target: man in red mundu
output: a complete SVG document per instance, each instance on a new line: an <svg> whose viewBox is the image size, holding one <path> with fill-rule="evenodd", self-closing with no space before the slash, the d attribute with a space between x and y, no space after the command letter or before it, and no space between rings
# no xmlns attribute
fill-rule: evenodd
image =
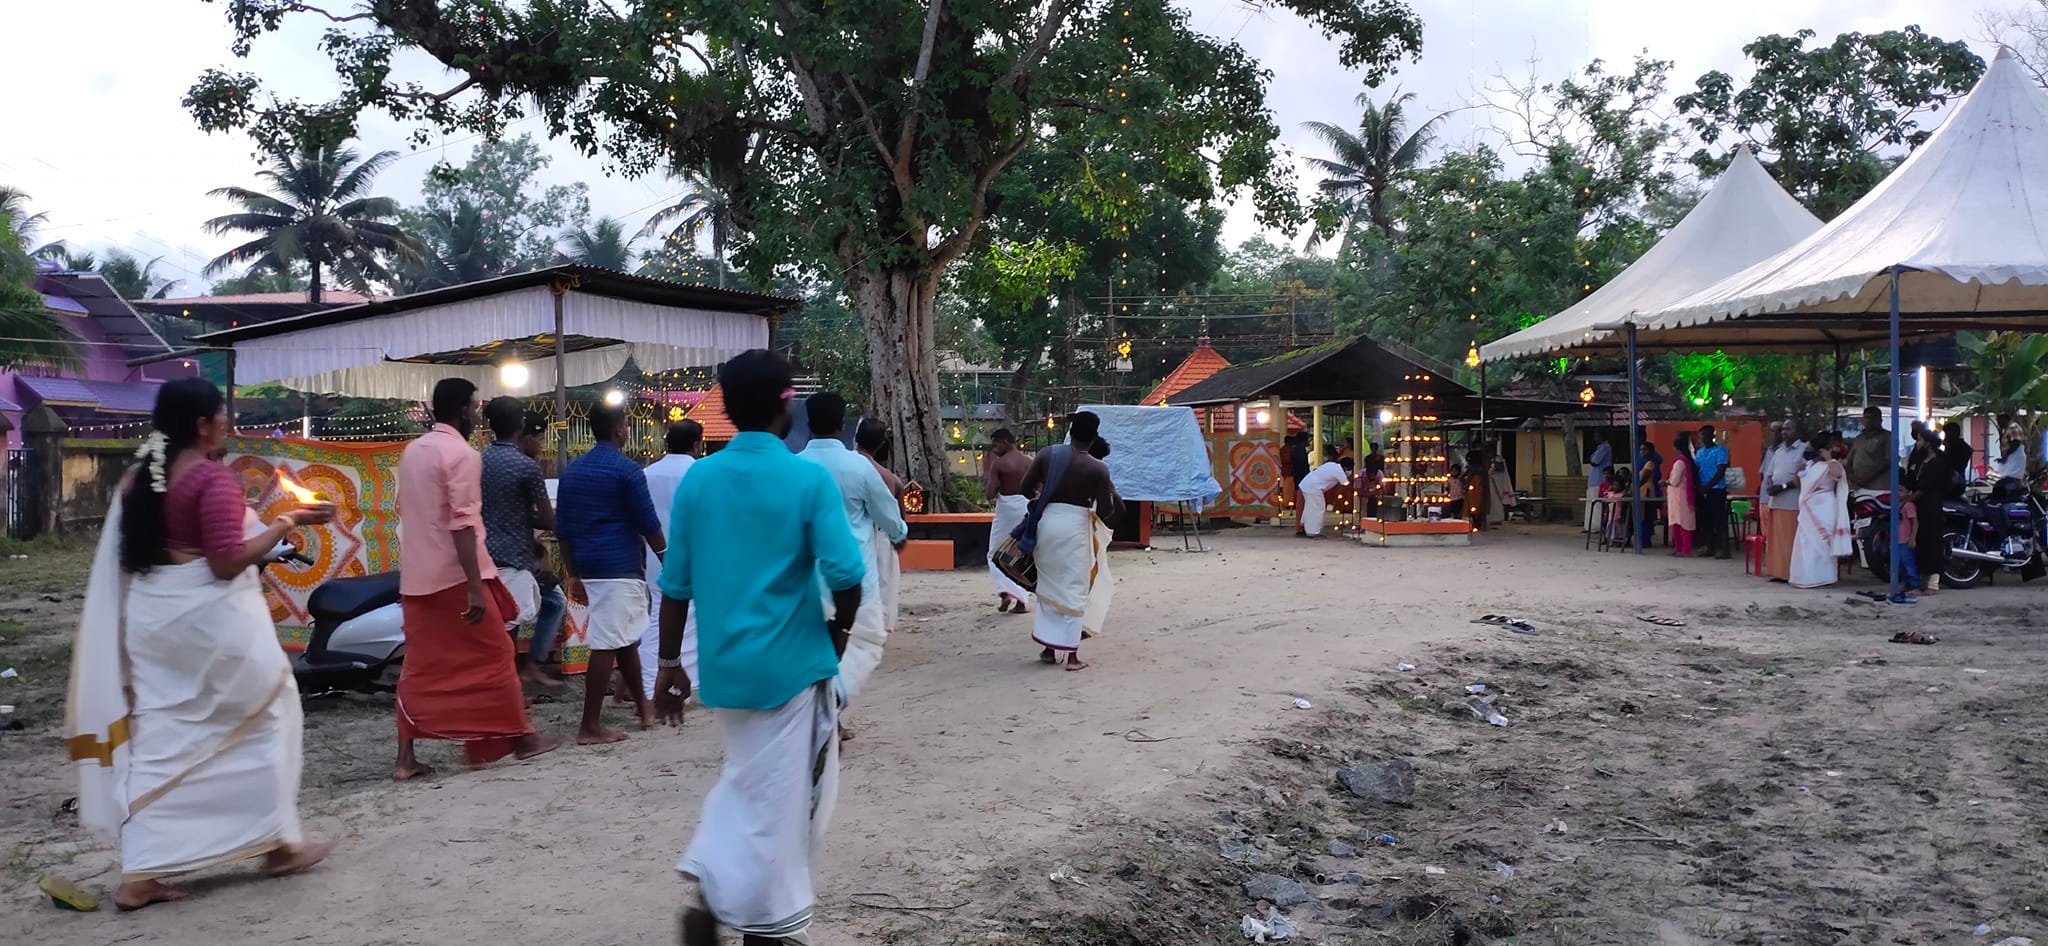
<svg viewBox="0 0 2048 946"><path fill-rule="evenodd" d="M400 588L407 649L397 690L398 755L393 778L400 781L432 773L414 757L415 738L443 739L463 742L465 761L474 768L514 753L523 760L559 747L560 740L537 736L527 716L506 620L517 608L486 551L481 511L481 457L468 443L477 412L475 385L451 377L436 384L432 396L435 426L404 449L398 468Z"/></svg>

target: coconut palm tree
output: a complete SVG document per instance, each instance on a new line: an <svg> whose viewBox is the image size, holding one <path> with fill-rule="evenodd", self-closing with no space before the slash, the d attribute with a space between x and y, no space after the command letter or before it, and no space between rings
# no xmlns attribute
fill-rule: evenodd
<svg viewBox="0 0 2048 946"><path fill-rule="evenodd" d="M691 170L682 175L691 188L679 201L655 212L639 232L638 237L656 236L667 224L667 232L663 239L662 250L677 249L688 251L693 255L699 235L708 234L717 271L717 286L724 288L726 276L726 248L736 228L734 208L730 193L711 182L708 176Z"/></svg>
<svg viewBox="0 0 2048 946"><path fill-rule="evenodd" d="M593 221L589 226L576 228L564 234L559 250L562 261L628 273L633 268L634 256L630 240L625 235L622 222L615 218L604 217Z"/></svg>
<svg viewBox="0 0 2048 946"><path fill-rule="evenodd" d="M8 187L0 190L0 230L9 236L0 242L0 367L14 367L28 363L70 366L78 360L68 343L73 339L57 319L51 316L40 295L29 287L36 274L36 266L26 250L34 229L43 219L41 214L28 214L25 195Z"/></svg>
<svg viewBox="0 0 2048 946"><path fill-rule="evenodd" d="M428 210L408 213L408 218L427 249L422 259L403 268L398 282L408 293L478 281L506 273L506 260L487 242L484 210L466 200L461 200L450 210Z"/></svg>
<svg viewBox="0 0 2048 946"><path fill-rule="evenodd" d="M204 226L212 234L253 233L258 237L210 261L204 272L210 276L250 262L250 271L289 272L295 263L303 263L308 269L307 300L318 304L328 276L360 292L369 293L372 281L390 284L394 279L391 267L423 256L422 244L393 222L401 212L396 200L367 195L373 178L399 154L388 150L362 159L356 150L339 145L308 142L295 147L271 149L268 166L258 175L272 187L269 193L231 186L209 191L209 196L225 198L239 206L242 212L212 218Z"/></svg>
<svg viewBox="0 0 2048 946"><path fill-rule="evenodd" d="M1322 122L1306 122L1305 127L1317 135L1332 151L1331 159L1310 158L1308 164L1327 175L1317 186L1344 226L1363 222L1391 242L1394 237L1391 206L1395 181L1401 172L1418 164L1434 137L1434 126L1447 116L1439 113L1411 131L1406 129L1406 106L1416 95L1397 91L1382 105L1377 105L1363 92L1355 100L1361 111L1357 133ZM1330 229L1323 225L1310 232L1309 249L1313 250Z"/></svg>
<svg viewBox="0 0 2048 946"><path fill-rule="evenodd" d="M165 298L180 281L167 279L157 274L156 267L163 257L156 257L144 262L121 251L111 251L97 268L104 279L125 299Z"/></svg>

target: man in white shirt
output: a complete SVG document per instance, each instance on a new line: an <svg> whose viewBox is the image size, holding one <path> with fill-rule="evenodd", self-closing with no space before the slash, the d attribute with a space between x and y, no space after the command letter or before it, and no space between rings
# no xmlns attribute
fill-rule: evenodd
<svg viewBox="0 0 2048 946"><path fill-rule="evenodd" d="M1804 467L1807 444L1799 439L1798 424L1787 418L1780 427L1777 444L1766 453L1762 470L1759 500L1765 532L1766 574L1772 581L1789 581L1793 546L1797 533L1800 483L1799 476Z"/></svg>
<svg viewBox="0 0 2048 946"><path fill-rule="evenodd" d="M862 583L861 605L852 626L847 647L841 658L838 685L843 706L850 703L880 662L886 635L886 607L881 590L876 533L892 545L904 542L908 531L895 497L867 457L848 448L841 438L846 425L847 408L843 397L827 390L806 398L805 407L813 438L798 455L827 469L840 490L849 525L867 568Z"/></svg>
<svg viewBox="0 0 2048 946"><path fill-rule="evenodd" d="M644 469L651 498L664 535L669 533L675 495L700 450L703 432L701 424L693 420L679 420L668 425L665 434L666 456ZM661 600L657 582L662 566L661 558L649 552L646 563L651 604L650 618L640 644L643 686L651 700L658 665L659 619ZM697 685L697 639L693 607L684 631L682 657L685 672L693 687Z"/></svg>
<svg viewBox="0 0 2048 946"><path fill-rule="evenodd" d="M1319 537L1322 532L1327 510L1326 490L1349 483L1352 462L1348 457L1341 460L1332 458L1333 448L1326 446L1324 450L1325 461L1300 481L1301 521L1304 534L1310 537Z"/></svg>

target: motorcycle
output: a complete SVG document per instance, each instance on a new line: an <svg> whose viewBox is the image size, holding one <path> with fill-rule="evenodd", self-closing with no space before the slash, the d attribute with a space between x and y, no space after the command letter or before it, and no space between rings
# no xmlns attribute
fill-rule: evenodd
<svg viewBox="0 0 2048 946"><path fill-rule="evenodd" d="M1853 539L1858 556L1877 579L1888 582L1890 578L1893 526L1893 511L1890 493L1874 493L1857 496L1851 502L1851 524Z"/></svg>
<svg viewBox="0 0 2048 946"><path fill-rule="evenodd" d="M1969 588L1989 581L1998 569L2018 573L2024 582L2048 574L2048 510L2039 496L2014 478L1996 483L1983 498L1944 502L1946 558L1943 574L1945 587Z"/></svg>

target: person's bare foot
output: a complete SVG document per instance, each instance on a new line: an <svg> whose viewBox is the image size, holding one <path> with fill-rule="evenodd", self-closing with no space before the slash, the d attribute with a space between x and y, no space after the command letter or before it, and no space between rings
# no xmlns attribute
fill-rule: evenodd
<svg viewBox="0 0 2048 946"><path fill-rule="evenodd" d="M1075 672L1089 669L1090 665L1081 661L1076 654L1068 657L1063 666L1064 671Z"/></svg>
<svg viewBox="0 0 2048 946"><path fill-rule="evenodd" d="M533 689L551 691L560 690L566 686L566 682L547 676L536 664L528 663L523 665L520 670L520 678L525 685Z"/></svg>
<svg viewBox="0 0 2048 946"><path fill-rule="evenodd" d="M402 782L431 776L435 774L435 768L415 761L409 764L402 764L395 768L392 781Z"/></svg>
<svg viewBox="0 0 2048 946"><path fill-rule="evenodd" d="M641 703L638 709L638 717L641 730L646 731L654 729L657 723L656 715L650 701Z"/></svg>
<svg viewBox="0 0 2048 946"><path fill-rule="evenodd" d="M536 734L529 734L516 743L514 756L518 760L524 761L555 750L562 745L562 739L553 737L543 737Z"/></svg>
<svg viewBox="0 0 2048 946"><path fill-rule="evenodd" d="M611 744L625 741L629 736L625 733L616 731L600 726L594 730L586 729L579 730L577 737L577 744L585 746Z"/></svg>
<svg viewBox="0 0 2048 946"><path fill-rule="evenodd" d="M112 898L117 908L123 911L138 910L156 903L173 902L185 899L190 895L189 891L169 886L153 879L140 881L123 882L116 890Z"/></svg>
<svg viewBox="0 0 2048 946"><path fill-rule="evenodd" d="M1014 598L1007 594L1002 594L999 599L999 612L1006 613L1010 611Z"/></svg>
<svg viewBox="0 0 2048 946"><path fill-rule="evenodd" d="M854 740L856 733L844 724L839 724L838 729L839 738L842 742Z"/></svg>
<svg viewBox="0 0 2048 946"><path fill-rule="evenodd" d="M265 857L264 871L271 876L285 876L305 870L323 861L334 850L335 842L328 841L298 846L293 849L277 848Z"/></svg>
<svg viewBox="0 0 2048 946"><path fill-rule="evenodd" d="M1059 663L1058 656L1050 647L1043 649L1039 657L1040 662L1046 664L1050 665Z"/></svg>

